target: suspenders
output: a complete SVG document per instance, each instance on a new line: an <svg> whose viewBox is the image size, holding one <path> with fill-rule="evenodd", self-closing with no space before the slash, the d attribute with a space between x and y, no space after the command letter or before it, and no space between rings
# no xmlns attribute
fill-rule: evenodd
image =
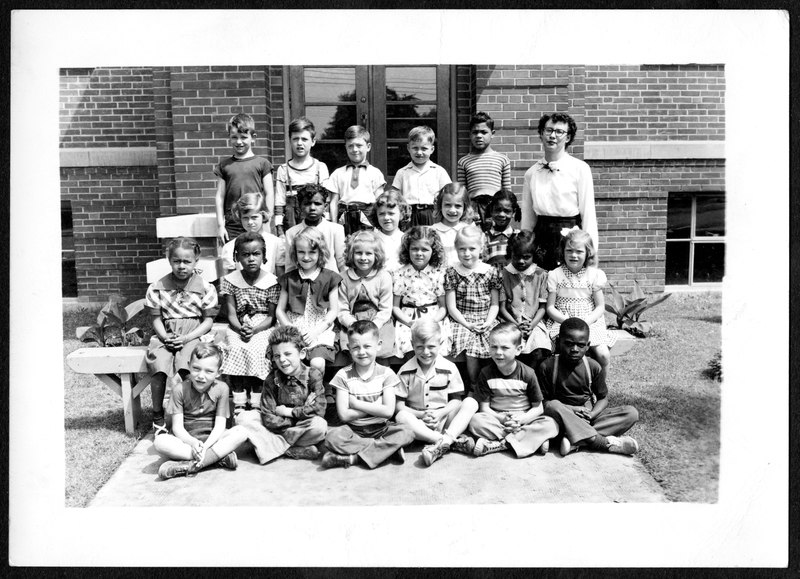
<svg viewBox="0 0 800 579"><path fill-rule="evenodd" d="M554 355L554 362L552 376L552 384L554 388L556 383L557 378L559 361L559 354ZM589 387L591 392L592 382L592 377L589 364L585 355L582 360L583 360L584 365L589 383Z"/></svg>
<svg viewBox="0 0 800 579"><path fill-rule="evenodd" d="M286 164L286 168L287 182L286 187L287 191L292 191L292 186L290 172L290 167L288 161ZM320 161L318 159L314 159L314 166L316 170L316 184L319 185L320 183L320 174L319 165Z"/></svg>

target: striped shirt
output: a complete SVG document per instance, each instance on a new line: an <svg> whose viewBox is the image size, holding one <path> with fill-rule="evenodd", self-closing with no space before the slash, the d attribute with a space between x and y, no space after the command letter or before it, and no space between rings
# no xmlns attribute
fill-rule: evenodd
<svg viewBox="0 0 800 579"><path fill-rule="evenodd" d="M338 371L330 383L334 388L345 391L349 394L355 396L358 400L366 402L381 402L385 390L395 388L399 381L397 375L390 368L374 363L372 375L365 379L358 375L355 365L351 364ZM371 425L383 425L387 423L388 419L376 416L368 416L352 420L349 424L356 427Z"/></svg>
<svg viewBox="0 0 800 579"><path fill-rule="evenodd" d="M438 356L426 375L420 367L415 356L401 367L399 371L399 382L395 388L396 398L405 399L407 406L415 410L422 411L432 409L440 409L447 405L449 394L463 393L464 389L461 377L455 365L445 358Z"/></svg>
<svg viewBox="0 0 800 579"><path fill-rule="evenodd" d="M182 289L177 288L171 273L149 286L145 298L145 307L151 316L160 315L162 319L173 319L215 317L219 310L217 293L213 285L203 280L200 275L195 272Z"/></svg>
<svg viewBox="0 0 800 579"><path fill-rule="evenodd" d="M517 360L515 369L507 377L500 373L494 363L482 369L477 382L475 395L478 402L489 402L490 408L497 412L527 412L536 402L541 402L543 398L536 375L533 369Z"/></svg>
<svg viewBox="0 0 800 579"><path fill-rule="evenodd" d="M502 189L511 190L511 166L509 158L503 154L492 150L481 154L469 153L457 161L457 181L465 185L472 199L479 194L485 194L492 195Z"/></svg>

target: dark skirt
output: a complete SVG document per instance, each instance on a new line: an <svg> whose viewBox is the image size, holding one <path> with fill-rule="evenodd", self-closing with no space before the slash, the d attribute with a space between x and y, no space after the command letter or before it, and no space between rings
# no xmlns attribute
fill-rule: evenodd
<svg viewBox="0 0 800 579"><path fill-rule="evenodd" d="M575 226L581 227L581 217L578 215L571 217L567 217L537 216L537 221L534 229L535 241L539 249L539 265L547 271L557 268L562 262L560 246L562 237L561 232L562 228L571 228Z"/></svg>

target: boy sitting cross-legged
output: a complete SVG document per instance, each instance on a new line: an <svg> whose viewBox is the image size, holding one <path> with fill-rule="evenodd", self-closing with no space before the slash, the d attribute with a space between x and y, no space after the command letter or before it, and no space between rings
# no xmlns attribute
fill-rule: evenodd
<svg viewBox="0 0 800 579"><path fill-rule="evenodd" d="M549 448L549 439L558 435L558 425L552 418L543 415L542 396L535 373L531 368L515 360L522 349L521 333L515 324L504 322L495 327L489 335L490 354L494 364L483 368L479 376L475 394L481 410L470 421L470 431L478 438L472 454L479 456L504 450L510 446L518 458L526 457L539 450L544 454Z"/></svg>
<svg viewBox="0 0 800 579"><path fill-rule="evenodd" d="M585 355L589 347L590 328L583 319L573 317L562 322L559 332L558 345L559 354L545 360L536 371L545 397L544 413L559 424L562 435L560 452L563 456L581 447L606 452L631 455L638 451L638 444L631 436L618 436L628 431L638 420L638 412L633 406L608 407L606 379L606 371L594 360Z"/></svg>
<svg viewBox="0 0 800 579"><path fill-rule="evenodd" d="M317 369L303 364L306 353L305 343L300 330L293 326L282 326L274 331L269 340L273 369L267 377L262 390L260 411L262 423L269 432L270 453L259 457L263 463L283 455L296 459L315 459L320 454L316 444L324 440L328 425L324 418L326 403L322 373Z"/></svg>
<svg viewBox="0 0 800 579"><path fill-rule="evenodd" d="M369 468L374 468L396 453L399 462L404 462L403 447L414 441L414 434L406 425L388 424L395 411L395 398L394 389L398 382L396 374L388 367L376 364L376 356L381 344L378 327L369 320L357 320L347 330L348 346L353 363L338 371L330 383L335 389L337 413L344 425L328 429L326 444L330 451L325 453L322 460L322 468L347 467L356 464L359 457Z"/></svg>
<svg viewBox="0 0 800 579"><path fill-rule="evenodd" d="M396 422L410 426L416 439L430 443L421 450L423 459L427 467L450 450L471 454L475 442L463 433L469 425L471 419L478 409L478 403L472 398L462 399L464 390L462 380L456 366L444 357L438 355L441 344L441 328L435 320L425 318L415 321L411 328L411 340L415 356L403 365L399 371L400 383L395 387L397 406Z"/></svg>

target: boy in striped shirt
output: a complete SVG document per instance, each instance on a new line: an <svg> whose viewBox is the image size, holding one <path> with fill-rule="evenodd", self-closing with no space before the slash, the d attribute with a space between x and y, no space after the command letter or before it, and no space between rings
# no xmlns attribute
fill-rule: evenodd
<svg viewBox="0 0 800 579"><path fill-rule="evenodd" d="M395 412L395 388L399 382L397 375L388 367L376 364L376 356L381 344L378 327L369 320L358 320L347 329L348 347L353 363L338 371L330 383L335 390L336 409L343 425L327 429L326 443L329 451L323 455L321 467L325 468L346 467L357 464L359 458L371 469L376 467L395 454L399 463L405 462L403 447L414 441L414 433L407 426L388 423Z"/></svg>
<svg viewBox="0 0 800 579"><path fill-rule="evenodd" d="M552 418L543 415L542 395L534 370L516 360L522 349L522 334L515 324L504 322L495 327L489 334L490 353L494 364L484 368L479 375L475 393L480 411L473 416L469 428L472 434L478 437L473 454L479 456L512 448L518 458L528 457L538 450L544 454L549 450L549 439L558 435L558 425Z"/></svg>
<svg viewBox="0 0 800 579"><path fill-rule="evenodd" d="M505 155L494 151L491 146L491 141L495 132L493 119L487 114L483 112L478 112L470 119L470 131L471 151L457 162L457 182L461 183L467 188L475 213L474 222L486 232L491 225L491 216L487 214L486 209L493 196L498 190L511 190L511 167L509 158Z"/></svg>

